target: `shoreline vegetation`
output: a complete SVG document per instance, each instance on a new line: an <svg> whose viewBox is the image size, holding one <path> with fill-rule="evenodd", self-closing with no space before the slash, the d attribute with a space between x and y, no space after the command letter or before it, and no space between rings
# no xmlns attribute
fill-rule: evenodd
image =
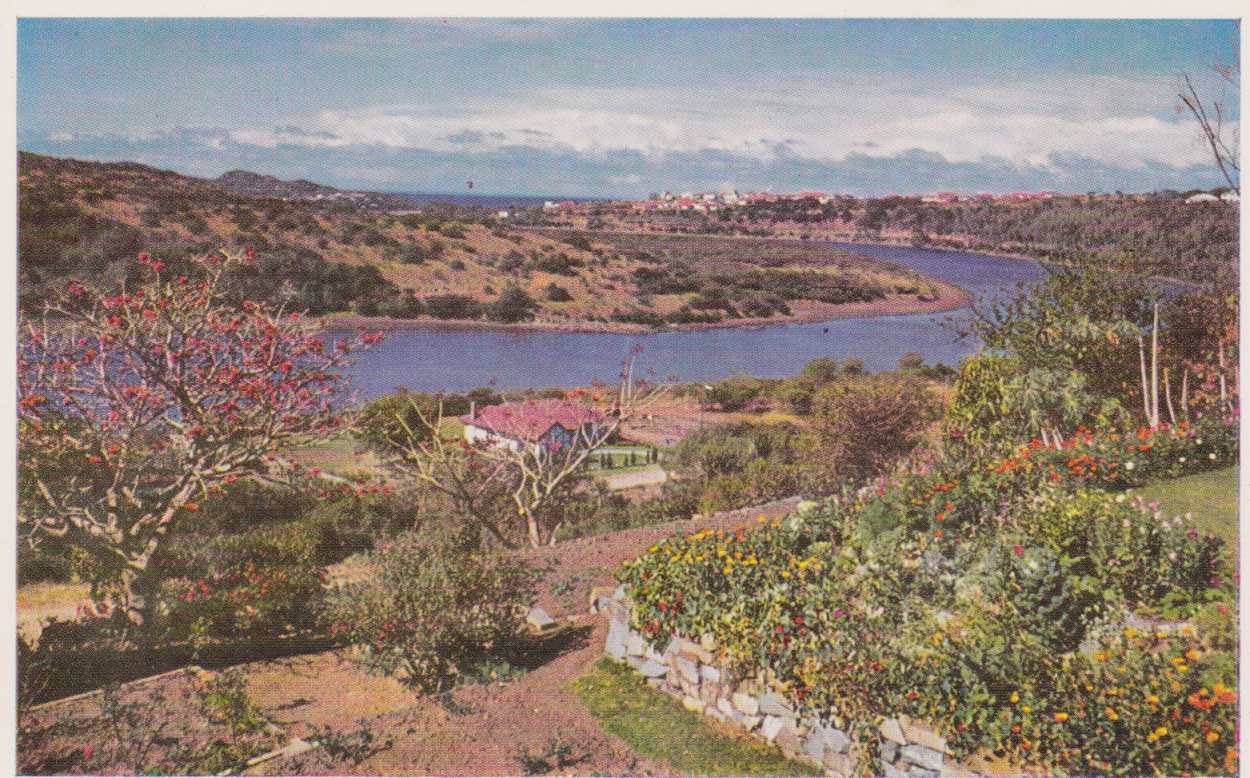
<svg viewBox="0 0 1250 778"><path fill-rule="evenodd" d="M793 314L700 323L678 324L670 323L660 327L623 322L576 320L533 320L508 324L477 319L441 319L425 316L416 319L352 314L329 314L313 318L323 331L347 330L361 328L386 331L414 330L449 331L553 332L617 334L637 334L736 328L757 328L780 325L815 323L845 319L886 317L927 313L942 313L964 308L974 300L972 294L955 284L927 278L940 292L938 299L926 301L907 295L897 295L874 301L832 304L815 301L795 301Z"/></svg>

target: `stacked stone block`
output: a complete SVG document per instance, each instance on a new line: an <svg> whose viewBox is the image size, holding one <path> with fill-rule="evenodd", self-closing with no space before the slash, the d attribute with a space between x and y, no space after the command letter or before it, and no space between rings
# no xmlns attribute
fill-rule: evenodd
<svg viewBox="0 0 1250 778"><path fill-rule="evenodd" d="M714 639L709 635L696 642L682 637L674 638L662 653L655 650L641 635L630 627L630 605L622 586L610 596L601 597L591 605L608 616L609 628L604 653L636 670L650 686L677 698L686 709L740 728L769 743L775 743L787 757L809 764L833 778L849 778L856 775L857 751L849 723L834 717L826 722L802 716L761 677L741 678L716 663ZM879 773L890 778L971 775L951 759L944 738L917 723L904 717L887 719L880 725Z"/></svg>

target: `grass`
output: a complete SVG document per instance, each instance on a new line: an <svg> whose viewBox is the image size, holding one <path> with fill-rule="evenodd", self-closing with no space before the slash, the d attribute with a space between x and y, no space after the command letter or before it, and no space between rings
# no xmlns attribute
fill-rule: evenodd
<svg viewBox="0 0 1250 778"><path fill-rule="evenodd" d="M1195 524L1200 531L1211 533L1225 540L1235 554L1238 544L1238 468L1235 466L1155 483L1129 493L1138 494L1147 500L1157 500L1166 515L1193 514Z"/></svg>
<svg viewBox="0 0 1250 778"><path fill-rule="evenodd" d="M704 718L683 708L673 699L648 687L642 679L626 667L602 658L584 675L573 683L574 689L605 731L622 739L639 755L665 764L673 773L700 775L813 775L813 768L784 757L776 747L719 732Z"/></svg>

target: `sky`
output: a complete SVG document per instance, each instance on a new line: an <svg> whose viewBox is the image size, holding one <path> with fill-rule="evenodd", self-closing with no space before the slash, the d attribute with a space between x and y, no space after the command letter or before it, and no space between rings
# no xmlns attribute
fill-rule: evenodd
<svg viewBox="0 0 1250 778"><path fill-rule="evenodd" d="M1222 183L1191 117L1177 109L1181 73L1190 73L1205 99L1221 101L1230 134L1239 126L1239 94L1211 66L1239 66L1236 21L854 20L314 19L24 19L18 22L17 112L19 149L85 159L136 161L207 178L238 168L348 188L409 192L475 193L634 198L659 190L818 190L870 195L943 191L1141 191L1214 187Z"/></svg>

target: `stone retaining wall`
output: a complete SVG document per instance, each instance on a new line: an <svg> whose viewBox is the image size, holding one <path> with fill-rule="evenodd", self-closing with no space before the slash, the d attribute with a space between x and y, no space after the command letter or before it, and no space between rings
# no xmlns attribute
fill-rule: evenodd
<svg viewBox="0 0 1250 778"><path fill-rule="evenodd" d="M647 685L678 698L686 709L738 727L770 743L776 743L787 757L812 765L831 777L848 778L858 775L857 764L861 762L862 745L854 741L851 724L835 716L828 722L802 717L783 695L777 693L762 677L740 678L716 663L714 640L698 642L676 637L661 654L630 626L631 605L622 586L613 593L593 603L595 609L608 615L609 629L605 647L606 655L631 667L645 678ZM886 718L879 727L878 760L874 772L887 778L955 776L972 776L976 774L953 761L943 737L906 717Z"/></svg>

